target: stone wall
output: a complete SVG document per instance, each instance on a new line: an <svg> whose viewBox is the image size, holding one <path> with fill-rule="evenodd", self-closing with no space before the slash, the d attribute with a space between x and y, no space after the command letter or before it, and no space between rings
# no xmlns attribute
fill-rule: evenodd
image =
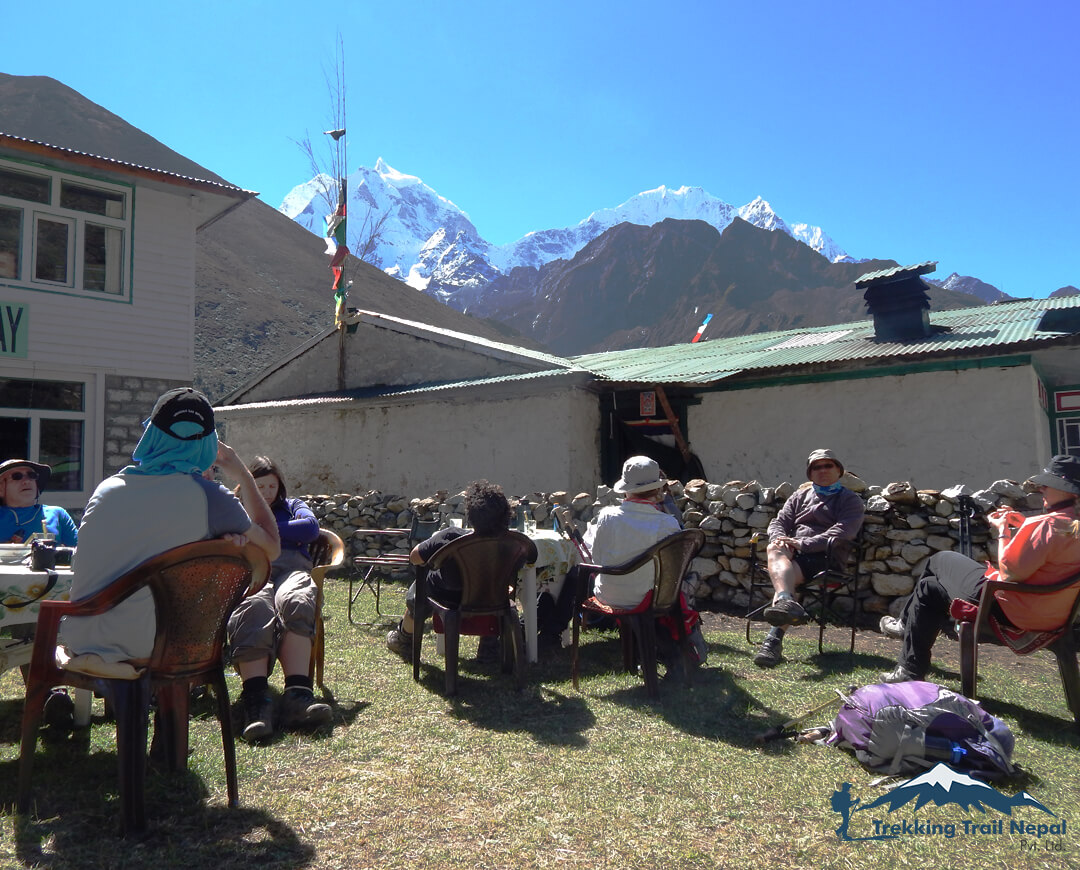
<svg viewBox="0 0 1080 870"><path fill-rule="evenodd" d="M103 477L110 476L131 463L131 455L143 431L142 422L149 416L158 397L168 390L178 387L189 386L188 382L156 378L146 378L127 375L106 375L105 380L105 400L103 416L105 423L103 451Z"/></svg>
<svg viewBox="0 0 1080 870"><path fill-rule="evenodd" d="M961 519L958 506L961 495L969 495L977 509L969 524L973 559L996 561L996 541L990 534L982 514L1001 505L1029 512L1043 507L1039 493L1014 481L1000 480L975 493L962 484L942 491L917 490L907 481L874 487L849 474L842 481L865 500L866 510L857 593L865 614L898 613L904 597L910 593L927 560L935 551L959 549ZM698 609L744 612L749 599L751 554L754 547L764 562L767 526L795 487L787 481L771 488L755 481L714 484L699 480L683 484L673 481L670 488L687 527L702 528L707 537L705 546L692 565L690 585ZM346 542L347 566L355 555L408 551L407 533L414 516L428 520L437 512L445 518L464 516L464 494L441 491L423 499L378 493L304 496L324 527L335 530ZM552 509L556 504L568 506L580 531L606 506L619 502L619 496L604 485L594 494L534 493L527 497L528 512L542 528L552 528ZM403 532L400 538L369 535L365 530L397 528ZM848 610L852 604L850 593L841 593L838 606Z"/></svg>

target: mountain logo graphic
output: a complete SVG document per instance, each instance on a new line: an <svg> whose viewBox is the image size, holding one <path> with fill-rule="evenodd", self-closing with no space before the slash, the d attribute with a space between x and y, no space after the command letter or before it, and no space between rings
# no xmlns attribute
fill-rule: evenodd
<svg viewBox="0 0 1080 870"><path fill-rule="evenodd" d="M1025 791L1013 796L1007 796L988 785L965 774L956 772L943 763L938 763L931 769L901 784L875 800L865 804L850 795L851 783L845 783L832 795L831 808L843 817L843 821L836 831L838 838L850 841L895 839L894 835L886 834L864 837L851 837L848 833L848 826L854 813L882 807L889 814L913 802L913 812L930 803L937 806L954 805L968 812L975 810L985 814L989 808L1010 816L1014 807L1033 807L1056 818L1056 814Z"/></svg>

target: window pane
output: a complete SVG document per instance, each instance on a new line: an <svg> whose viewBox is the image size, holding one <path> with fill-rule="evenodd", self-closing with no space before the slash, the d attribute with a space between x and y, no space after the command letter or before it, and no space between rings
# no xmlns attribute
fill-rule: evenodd
<svg viewBox="0 0 1080 870"><path fill-rule="evenodd" d="M0 407L26 409L38 409L72 411L80 412L85 410L84 399L85 385L81 382L68 382L41 380L13 379L0 379ZM0 456L0 460L11 457Z"/></svg>
<svg viewBox="0 0 1080 870"><path fill-rule="evenodd" d="M34 279L68 284L68 241L70 228L68 224L42 218L37 221L37 240Z"/></svg>
<svg viewBox="0 0 1080 870"><path fill-rule="evenodd" d="M123 194L116 193L83 186L64 181L61 185L61 207L111 217L124 218L124 198Z"/></svg>
<svg viewBox="0 0 1080 870"><path fill-rule="evenodd" d="M115 294L121 294L121 260L123 233L120 229L87 223L85 228L83 285L85 289Z"/></svg>
<svg viewBox="0 0 1080 870"><path fill-rule="evenodd" d="M78 491L82 489L82 469L83 421L41 419L40 427L39 461L52 466L52 474L49 489L55 491Z"/></svg>
<svg viewBox="0 0 1080 870"><path fill-rule="evenodd" d="M28 458L30 452L29 437L30 420L26 418L6 417L0 417L0 461L13 458Z"/></svg>
<svg viewBox="0 0 1080 870"><path fill-rule="evenodd" d="M27 174L6 169L0 168L0 196L4 196L47 204L50 200L50 183L49 178Z"/></svg>
<svg viewBox="0 0 1080 870"><path fill-rule="evenodd" d="M0 206L0 278L19 278L19 257L21 245L21 235L22 213L21 209Z"/></svg>

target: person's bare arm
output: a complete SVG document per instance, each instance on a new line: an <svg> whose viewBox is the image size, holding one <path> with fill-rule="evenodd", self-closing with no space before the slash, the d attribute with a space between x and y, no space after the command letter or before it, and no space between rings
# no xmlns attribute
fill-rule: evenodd
<svg viewBox="0 0 1080 870"><path fill-rule="evenodd" d="M222 473L238 482L237 492L242 503L252 521L252 525L245 534L246 538L264 551L272 562L280 555L281 547L277 524L270 508L260 494L254 479L249 471L233 449L220 441L216 464Z"/></svg>

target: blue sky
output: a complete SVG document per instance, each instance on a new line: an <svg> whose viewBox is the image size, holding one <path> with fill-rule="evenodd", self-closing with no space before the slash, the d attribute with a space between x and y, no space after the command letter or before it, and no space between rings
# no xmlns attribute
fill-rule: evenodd
<svg viewBox="0 0 1080 870"><path fill-rule="evenodd" d="M292 140L326 129L329 112L326 84L339 32L345 44L350 170L383 157L392 167L421 179L467 212L482 236L499 245L533 230L576 224L595 209L616 206L642 189L696 185L738 207L761 194L786 221L818 224L853 256L940 261L936 278L957 271L991 282L1014 296L1041 296L1080 279L1076 223L1080 193L1080 92L1075 54L1080 10L1068 0L852 2L589 2L364 2L324 5L246 0L154 4L104 1L93 5L59 1L42 32L39 7L25 3L7 7L0 72L51 75L187 156L277 206L290 188L308 177L308 163Z"/></svg>

